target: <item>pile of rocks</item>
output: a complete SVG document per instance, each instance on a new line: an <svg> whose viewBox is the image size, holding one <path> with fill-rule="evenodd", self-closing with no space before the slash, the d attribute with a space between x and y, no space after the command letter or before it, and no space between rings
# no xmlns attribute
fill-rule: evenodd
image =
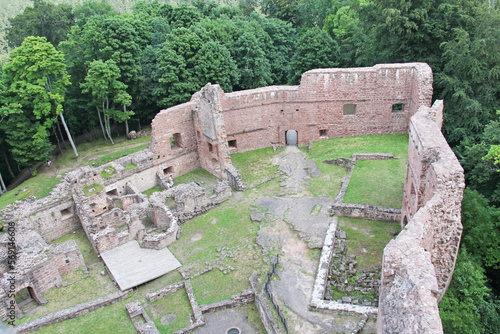
<svg viewBox="0 0 500 334"><path fill-rule="evenodd" d="M339 292L346 295L336 302L354 304L366 306L377 306L379 293L381 266L376 266L359 272L356 268L357 263L355 255L347 256L346 237L346 232L339 228L336 233L335 248L336 257L331 261L328 275L327 288L325 295L325 300L333 300L332 294Z"/></svg>

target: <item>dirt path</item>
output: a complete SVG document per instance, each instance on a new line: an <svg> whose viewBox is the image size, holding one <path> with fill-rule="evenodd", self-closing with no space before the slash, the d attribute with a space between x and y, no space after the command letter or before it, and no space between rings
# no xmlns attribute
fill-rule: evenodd
<svg viewBox="0 0 500 334"><path fill-rule="evenodd" d="M315 334L352 332L362 316L339 315L310 311L308 306L311 299L317 267L319 260L319 250L313 251L309 247L321 247L330 221L328 209L332 201L331 199L303 197L309 194L306 187L311 176L320 176L319 170L312 160L305 160L306 154L293 146L288 146L283 152L274 157L273 161L285 174L281 183L282 188L287 197L278 198L264 197L258 199L252 205L260 208L266 215L263 221L256 240L258 244L272 255L279 254L280 262L277 272L279 279L271 281L271 288L278 300L281 309L287 310L285 316L291 333L302 333Z"/></svg>
<svg viewBox="0 0 500 334"><path fill-rule="evenodd" d="M302 152L297 146L287 146L284 151L272 158L272 163L279 166L279 170L283 171L287 175L283 179L281 186L285 195L291 197L298 197L310 195L306 187L309 183L310 177L317 177L321 176L319 169L315 164L313 160L305 160L306 153Z"/></svg>

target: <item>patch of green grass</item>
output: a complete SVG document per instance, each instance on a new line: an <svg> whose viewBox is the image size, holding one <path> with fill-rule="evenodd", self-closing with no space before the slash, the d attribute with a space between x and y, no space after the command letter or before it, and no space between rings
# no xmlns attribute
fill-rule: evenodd
<svg viewBox="0 0 500 334"><path fill-rule="evenodd" d="M150 136L142 137L134 140L130 140L124 136L114 137L115 146L108 143L101 137L92 139L91 141L81 142L77 143L77 147L79 155L79 158L75 158L72 149L65 150L60 154L57 157L53 162L52 166L57 169L70 168L76 168L87 165L93 160L96 153L104 154L111 153L110 150L115 150L127 146L150 142L151 138ZM140 146L144 148L144 145Z"/></svg>
<svg viewBox="0 0 500 334"><path fill-rule="evenodd" d="M182 184L185 183L196 182L207 190L207 195L211 195L215 186L220 180L212 174L205 170L201 168L199 168L182 175L174 178L174 185Z"/></svg>
<svg viewBox="0 0 500 334"><path fill-rule="evenodd" d="M0 197L0 209L1 209L17 200L24 200L30 196L34 196L38 199L48 196L54 187L59 183L61 179L54 176L48 176L44 174L39 174L36 176L30 178L14 189L6 193Z"/></svg>
<svg viewBox="0 0 500 334"><path fill-rule="evenodd" d="M145 144L138 146L129 148L116 152L111 153L90 161L90 165L96 166L100 166L107 163L122 157L142 150L146 148L150 144Z"/></svg>
<svg viewBox="0 0 500 334"><path fill-rule="evenodd" d="M313 147L308 157L318 162L319 161L343 157L350 158L353 153L394 153L395 156L402 159L407 157L408 139L408 134L393 134L389 135L379 135L359 136L338 138L334 138L322 141L313 142Z"/></svg>
<svg viewBox="0 0 500 334"><path fill-rule="evenodd" d="M132 163L128 164L123 167L127 170L134 169L138 166L136 164Z"/></svg>
<svg viewBox="0 0 500 334"><path fill-rule="evenodd" d="M401 208L403 198L407 159L395 159L391 160L377 160L357 161L348 186L346 194L343 201L345 203L353 203L364 204L396 208Z"/></svg>
<svg viewBox="0 0 500 334"><path fill-rule="evenodd" d="M344 202L349 203L367 204L393 207L397 208L401 207L406 167L408 144L408 134L396 134L394 135L378 135L337 138L314 142L312 149L308 154L308 158L314 160L322 174L320 178L311 178L308 189L314 197L322 197L335 198L340 190L342 177L348 172L345 167L328 164L322 161L341 157L350 158L353 153L393 153L398 159L394 160L374 161L357 161ZM378 169L371 169L363 170L363 166L370 166ZM380 190L383 189L383 195Z"/></svg>
<svg viewBox="0 0 500 334"><path fill-rule="evenodd" d="M18 323L23 323L46 315L58 311L68 308L72 306L98 298L117 291L109 275L102 276L96 271L89 276L69 286L51 289L44 293L44 296L48 302L44 307L20 320Z"/></svg>
<svg viewBox="0 0 500 334"><path fill-rule="evenodd" d="M174 333L174 332L190 325L189 315L192 311L185 289L182 289L174 293L151 303L147 308L148 313L155 324L160 333ZM169 314L175 314L176 318L174 322L166 326L161 324L161 318ZM155 318L152 314L158 315Z"/></svg>
<svg viewBox="0 0 500 334"><path fill-rule="evenodd" d="M384 246L393 238L389 231L395 230L399 232L401 229L399 224L365 220L343 217L339 217L339 226L345 231L347 236L346 241L346 245L348 253L347 256L356 255L356 259L357 263L356 267L358 271L371 268L376 265L381 265Z"/></svg>
<svg viewBox="0 0 500 334"><path fill-rule="evenodd" d="M100 184L96 183L94 183L83 188L83 191L85 195L85 196L89 197L98 193L104 189L104 186Z"/></svg>
<svg viewBox="0 0 500 334"><path fill-rule="evenodd" d="M101 176L105 179L107 179L111 178L111 176L117 173L116 170L111 166L109 166L100 172Z"/></svg>
<svg viewBox="0 0 500 334"><path fill-rule="evenodd" d="M137 333L124 305L131 301L129 297L128 299L94 311L80 317L59 323L41 329L36 333L47 334L71 334L94 333L108 333L131 334Z"/></svg>
<svg viewBox="0 0 500 334"><path fill-rule="evenodd" d="M275 154L271 147L264 148L240 153L235 153L230 156L233 164L239 171L246 185L251 187L260 181L270 176L278 170L278 166L272 164L271 159Z"/></svg>
<svg viewBox="0 0 500 334"><path fill-rule="evenodd" d="M148 196L148 199L152 194L156 192L160 192L164 190L163 189L159 187L155 186L155 187L149 189L145 191L143 191L143 195L144 194Z"/></svg>

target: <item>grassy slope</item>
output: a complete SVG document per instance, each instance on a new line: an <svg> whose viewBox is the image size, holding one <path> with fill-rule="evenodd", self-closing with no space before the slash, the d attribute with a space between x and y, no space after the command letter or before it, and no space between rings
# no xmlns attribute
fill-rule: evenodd
<svg viewBox="0 0 500 334"><path fill-rule="evenodd" d="M38 171L36 176L30 178L14 189L0 197L0 210L7 205L17 200L22 200L30 196L34 196L38 199L48 196L53 188L61 181L61 177L67 172L83 166L90 165L98 166L124 156L146 148L150 140L150 136L146 136L135 140L128 140L124 137L117 137L115 140L115 145L109 145L102 139L95 140L91 142L84 142L77 145L78 152L80 156L76 159L71 148L67 149L54 160L50 169L45 166Z"/></svg>

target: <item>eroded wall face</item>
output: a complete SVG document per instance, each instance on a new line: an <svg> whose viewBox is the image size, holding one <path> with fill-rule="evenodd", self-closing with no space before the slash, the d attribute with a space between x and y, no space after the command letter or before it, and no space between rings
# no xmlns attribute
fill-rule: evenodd
<svg viewBox="0 0 500 334"><path fill-rule="evenodd" d="M443 333L439 313L438 304L450 283L459 247L462 229L460 213L464 186L463 170L440 130L440 120L431 108L423 107L411 118L407 172L402 209L402 231L397 238L389 243L384 250L382 276L382 286L380 291L377 333ZM442 102L437 100L440 110L437 114L442 113Z"/></svg>
<svg viewBox="0 0 500 334"><path fill-rule="evenodd" d="M193 123L193 112L199 103L196 102L189 102L162 111L152 120L152 134L150 147L155 154L152 157L154 165L162 172L166 175L173 174L175 176L183 174L200 167L198 152L198 143L195 129Z"/></svg>

